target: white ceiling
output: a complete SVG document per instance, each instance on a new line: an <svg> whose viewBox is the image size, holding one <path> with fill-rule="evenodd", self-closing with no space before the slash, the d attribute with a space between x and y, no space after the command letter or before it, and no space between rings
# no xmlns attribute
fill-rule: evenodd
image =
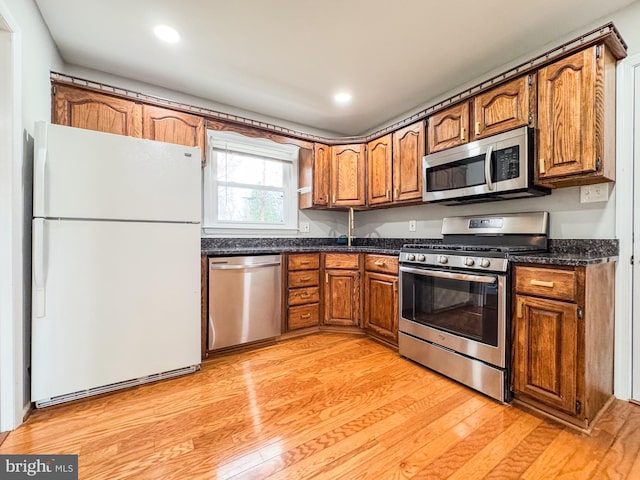
<svg viewBox="0 0 640 480"><path fill-rule="evenodd" d="M344 135L361 135L397 116L538 48L633 2L629 0L454 0L61 0L35 0L65 62L122 76L277 118ZM151 31L159 23L171 25L180 32L182 39L177 45L162 44ZM334 105L332 95L343 88L353 93L353 101L347 106Z"/></svg>

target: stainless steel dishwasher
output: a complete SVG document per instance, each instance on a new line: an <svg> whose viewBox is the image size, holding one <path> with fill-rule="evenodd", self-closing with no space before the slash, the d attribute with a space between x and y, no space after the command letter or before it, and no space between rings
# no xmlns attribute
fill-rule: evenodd
<svg viewBox="0 0 640 480"><path fill-rule="evenodd" d="M281 309L282 259L281 255L261 255L257 256L215 257L209 258L209 280L208 349L212 350L278 336L281 332Z"/></svg>

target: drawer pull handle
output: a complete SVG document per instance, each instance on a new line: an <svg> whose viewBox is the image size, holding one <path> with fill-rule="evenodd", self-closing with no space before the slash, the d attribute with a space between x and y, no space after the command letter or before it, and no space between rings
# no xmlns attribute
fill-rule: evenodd
<svg viewBox="0 0 640 480"><path fill-rule="evenodd" d="M304 298L308 298L312 295L308 293L303 293L299 295L301 296L299 297Z"/></svg>
<svg viewBox="0 0 640 480"><path fill-rule="evenodd" d="M554 282L552 281L545 281L533 279L529 281L531 285L545 287L553 288L554 286Z"/></svg>
<svg viewBox="0 0 640 480"><path fill-rule="evenodd" d="M374 262L374 265L378 266L382 266L385 265L385 261L379 260Z"/></svg>
<svg viewBox="0 0 640 480"><path fill-rule="evenodd" d="M299 280L302 282L306 282L311 280L311 278L309 277L301 277Z"/></svg>
<svg viewBox="0 0 640 480"><path fill-rule="evenodd" d="M308 260L304 260L306 261L300 261L300 265L309 265L310 263L310 261Z"/></svg>
<svg viewBox="0 0 640 480"><path fill-rule="evenodd" d="M299 317L302 319L307 319L311 318L311 314L304 314Z"/></svg>

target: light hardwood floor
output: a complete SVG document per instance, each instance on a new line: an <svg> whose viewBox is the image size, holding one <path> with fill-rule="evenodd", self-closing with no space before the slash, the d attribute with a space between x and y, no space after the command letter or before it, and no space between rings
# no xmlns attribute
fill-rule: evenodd
<svg viewBox="0 0 640 480"><path fill-rule="evenodd" d="M396 353L362 336L323 333L295 339L254 351L227 355L206 361L196 374L34 412L23 426L10 434L0 448L0 453L79 453L80 479L347 479L533 479L640 479L640 407L616 399L589 437L511 406L505 406L402 358Z"/></svg>

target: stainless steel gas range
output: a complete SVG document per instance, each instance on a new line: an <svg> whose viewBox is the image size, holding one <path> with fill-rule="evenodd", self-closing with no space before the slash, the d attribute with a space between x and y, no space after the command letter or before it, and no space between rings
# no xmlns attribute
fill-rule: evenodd
<svg viewBox="0 0 640 480"><path fill-rule="evenodd" d="M454 217L444 218L442 226L442 244L406 244L400 252L399 353L404 356L460 382L502 402L511 400L509 385L511 336L510 306L511 270L509 253L547 251L548 221L547 211L512 214Z"/></svg>

